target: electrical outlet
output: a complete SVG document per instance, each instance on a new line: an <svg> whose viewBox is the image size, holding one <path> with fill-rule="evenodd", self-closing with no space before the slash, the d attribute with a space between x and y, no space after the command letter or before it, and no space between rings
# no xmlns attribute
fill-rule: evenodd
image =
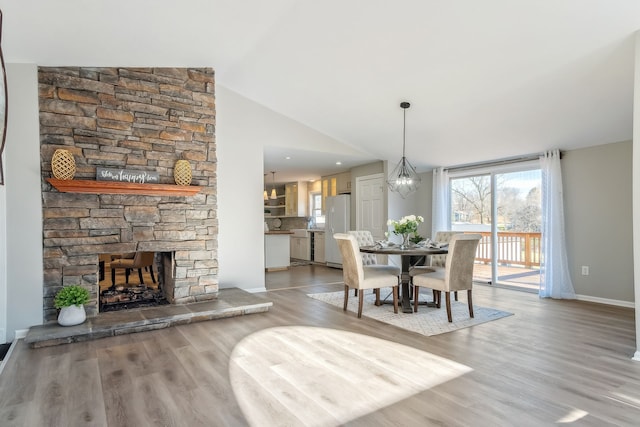
<svg viewBox="0 0 640 427"><path fill-rule="evenodd" d="M582 275L588 276L589 274L589 266L583 266L582 265L581 270Z"/></svg>

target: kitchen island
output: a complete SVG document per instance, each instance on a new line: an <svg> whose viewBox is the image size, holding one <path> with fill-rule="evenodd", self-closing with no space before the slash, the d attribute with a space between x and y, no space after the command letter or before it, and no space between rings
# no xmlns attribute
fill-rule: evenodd
<svg viewBox="0 0 640 427"><path fill-rule="evenodd" d="M265 271L276 271L287 270L290 265L290 236L294 233L287 230L273 230L264 232Z"/></svg>

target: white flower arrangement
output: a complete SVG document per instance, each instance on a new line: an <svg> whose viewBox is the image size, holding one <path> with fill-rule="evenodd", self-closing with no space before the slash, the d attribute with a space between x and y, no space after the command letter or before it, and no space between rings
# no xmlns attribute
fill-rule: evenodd
<svg viewBox="0 0 640 427"><path fill-rule="evenodd" d="M404 236L413 233L417 233L417 230L420 223L424 222L424 218L421 216L411 215L402 217L400 220L388 220L387 225L389 226L393 226L393 233L397 235L402 235Z"/></svg>

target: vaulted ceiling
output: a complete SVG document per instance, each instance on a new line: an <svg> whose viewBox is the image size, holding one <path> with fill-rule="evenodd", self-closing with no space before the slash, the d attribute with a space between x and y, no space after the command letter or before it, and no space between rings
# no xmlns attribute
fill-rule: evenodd
<svg viewBox="0 0 640 427"><path fill-rule="evenodd" d="M2 44L6 62L29 62L44 65L125 66L211 66L216 69L217 83L363 152L363 158L398 160L402 150L402 101L412 102L406 118L407 157L422 171L438 165L448 166L536 153L551 148L571 149L629 140L632 136L634 34L640 27L640 1L634 0L455 0L327 0L323 1L301 0L93 0L0 0L4 16Z"/></svg>

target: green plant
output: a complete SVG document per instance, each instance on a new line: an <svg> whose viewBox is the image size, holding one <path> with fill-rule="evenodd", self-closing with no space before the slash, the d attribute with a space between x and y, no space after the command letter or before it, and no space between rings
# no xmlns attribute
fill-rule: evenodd
<svg viewBox="0 0 640 427"><path fill-rule="evenodd" d="M90 295L88 291L84 288L78 285L70 285L68 286L64 286L56 295L54 301L54 306L57 308L61 308L76 305L80 306L86 304L89 300Z"/></svg>
<svg viewBox="0 0 640 427"><path fill-rule="evenodd" d="M425 238L416 233L415 233L413 237L410 238L410 241L415 244L417 244L421 242L421 241L425 239Z"/></svg>

